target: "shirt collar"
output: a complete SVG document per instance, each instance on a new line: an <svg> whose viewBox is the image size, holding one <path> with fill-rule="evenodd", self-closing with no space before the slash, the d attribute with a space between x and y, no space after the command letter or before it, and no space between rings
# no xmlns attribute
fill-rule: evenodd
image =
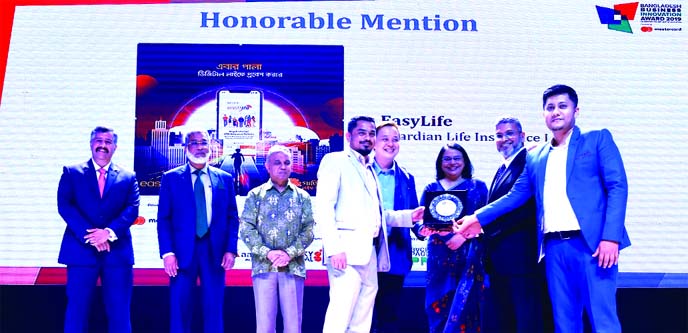
<svg viewBox="0 0 688 333"><path fill-rule="evenodd" d="M397 164L393 162L391 167L389 169L385 170L383 170L380 166L377 161L374 160L373 164L372 164L376 174L379 175L383 174L384 175L393 175L395 172L395 164Z"/></svg>
<svg viewBox="0 0 688 333"><path fill-rule="evenodd" d="M508 168L514 159L521 151L525 149L525 146L523 146L516 152L509 157L505 159L504 158L503 165L506 167L504 168Z"/></svg>
<svg viewBox="0 0 688 333"><path fill-rule="evenodd" d="M275 185L272 181L273 180L268 179L266 183L265 182L266 190L274 189L278 191L279 191ZM294 190L294 183L293 185L290 179L287 181L287 185L286 185L284 190L286 191L287 189L292 190Z"/></svg>
<svg viewBox="0 0 688 333"><path fill-rule="evenodd" d="M552 138L549 143L550 147L550 150L555 149L567 149L570 141L570 139L574 130L573 127L567 134L564 140L563 139L564 143L563 144L559 143L556 147L552 145L552 142L556 139Z"/></svg>
<svg viewBox="0 0 688 333"><path fill-rule="evenodd" d="M208 174L209 174L208 169L208 165L206 162L206 164L203 168L199 169L202 170L203 173ZM193 167L189 162L188 164L189 168L191 173L195 172L196 170L200 170Z"/></svg>
<svg viewBox="0 0 688 333"><path fill-rule="evenodd" d="M101 170L101 168L97 163L96 165L95 159L94 161L93 158L91 159L97 173L100 168ZM101 167L107 171L108 169L109 171L110 165L113 163L110 161L105 166Z"/></svg>
<svg viewBox="0 0 688 333"><path fill-rule="evenodd" d="M349 147L350 152L354 155L354 156L361 164L365 166L370 163L370 155L367 156L367 160L368 162L366 164L366 156L364 156L358 152L353 149Z"/></svg>

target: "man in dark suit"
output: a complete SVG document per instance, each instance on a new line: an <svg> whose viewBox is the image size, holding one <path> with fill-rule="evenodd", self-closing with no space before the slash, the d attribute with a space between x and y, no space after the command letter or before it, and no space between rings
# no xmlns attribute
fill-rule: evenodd
<svg viewBox="0 0 688 333"><path fill-rule="evenodd" d="M482 226L488 225L498 217L520 206L535 195L538 217L538 244L541 258L545 258L546 277L551 300L556 332L583 332L583 310L587 313L593 332L622 332L616 311L616 287L619 251L631 244L624 224L628 193L628 184L621 156L610 132L606 129L582 132L574 123L579 111L577 94L572 88L564 85L554 85L543 93L543 114L546 126L551 130L553 136L551 141L529 152L526 164L526 168L507 195L479 210L473 215L462 218L455 225L455 230L470 238L479 232Z"/></svg>
<svg viewBox="0 0 688 333"><path fill-rule="evenodd" d="M132 268L134 258L130 227L138 215L139 203L139 189L134 173L126 170L111 162L112 157L117 147L117 135L112 128L97 127L91 132L90 143L92 157L89 161L76 165L64 167L58 188L57 199L59 213L67 224L62 241L58 262L67 265L67 306L64 327L65 332L87 332L89 312L98 277L101 278L104 303L110 332L131 332L130 307L133 277Z"/></svg>
<svg viewBox="0 0 688 333"><path fill-rule="evenodd" d="M549 306L545 289L544 268L538 261L536 209L534 199L530 198L526 203L509 213L503 215L484 227L486 251L486 268L490 281L490 287L487 293L487 308L483 315L483 332L507 332L534 333L543 331L543 309ZM507 194L524 169L526 162L527 151L524 146L525 134L518 118L504 117L499 120L495 127L495 141L497 149L504 161L493 179L488 198L488 204Z"/></svg>
<svg viewBox="0 0 688 333"><path fill-rule="evenodd" d="M401 298L405 278L412 266L412 244L409 228L387 226L390 267L389 272L378 272L378 290L375 300L373 312L372 332L378 333L391 332L400 332L399 321L400 323L399 312L402 307ZM396 162L395 158L399 152L400 136L397 123L392 122L384 122L376 127L376 138L374 148L375 154L374 158L373 169L378 178L382 195L382 205L385 210L395 210L414 209L419 206L417 196L414 176ZM410 230L417 231L418 224Z"/></svg>
<svg viewBox="0 0 688 333"><path fill-rule="evenodd" d="M165 272L170 276L170 332L191 332L191 315L193 311L193 303L192 290L199 276L201 280L203 324L205 332L223 332L223 310L225 279L225 271L232 268L237 252L238 230L238 215L232 178L230 174L208 165L208 159L210 155L208 132L200 130L192 130L185 135L185 150L188 163L167 172L162 176L159 198L157 226L160 254L163 259Z"/></svg>

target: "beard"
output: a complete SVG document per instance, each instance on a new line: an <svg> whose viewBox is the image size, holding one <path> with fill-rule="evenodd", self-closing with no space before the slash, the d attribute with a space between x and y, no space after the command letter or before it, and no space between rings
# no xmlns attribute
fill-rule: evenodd
<svg viewBox="0 0 688 333"><path fill-rule="evenodd" d="M500 152L504 158L509 158L514 152L516 150L514 146L510 145L507 147L503 147Z"/></svg>
<svg viewBox="0 0 688 333"><path fill-rule="evenodd" d="M359 149L354 149L363 156L367 156L372 152L372 148L357 148Z"/></svg>
<svg viewBox="0 0 688 333"><path fill-rule="evenodd" d="M360 141L358 147L354 148L354 150L361 154L363 156L368 156L372 151L374 147L374 145L372 141Z"/></svg>
<svg viewBox="0 0 688 333"><path fill-rule="evenodd" d="M504 145L500 151L500 152L505 159L511 157L516 151L520 150L523 145L524 144L513 145L515 144L512 144L508 145Z"/></svg>
<svg viewBox="0 0 688 333"><path fill-rule="evenodd" d="M196 164L206 164L208 161L209 155L211 154L207 153L204 156L198 157L192 154L191 152L187 151L186 154L187 159L193 163Z"/></svg>

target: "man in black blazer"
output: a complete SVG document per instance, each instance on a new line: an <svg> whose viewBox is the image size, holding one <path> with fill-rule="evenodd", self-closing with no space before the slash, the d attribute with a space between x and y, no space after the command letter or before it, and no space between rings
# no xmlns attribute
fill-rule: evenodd
<svg viewBox="0 0 688 333"><path fill-rule="evenodd" d="M534 198L530 198L525 204L484 227L486 248L486 268L489 276L490 286L486 302L487 306L483 318L484 332L541 332L550 326L551 320L544 320L543 315L550 306L546 293L544 269L538 262L536 210ZM500 118L496 125L495 141L497 149L504 159L504 163L497 172L490 188L488 203L495 201L507 193L523 171L526 161L527 151L524 146L525 135L518 119L510 117Z"/></svg>
<svg viewBox="0 0 688 333"><path fill-rule="evenodd" d="M66 227L61 245L58 262L67 265L67 305L64 327L64 332L88 332L89 312L99 276L102 283L103 298L108 319L108 327L110 333L131 332L130 310L133 276L134 257L130 227L137 217L139 209L139 189L134 173L110 162L117 147L117 135L112 128L97 127L91 132L90 143L92 158L80 164L64 167L58 188L57 198L58 212L66 223Z"/></svg>

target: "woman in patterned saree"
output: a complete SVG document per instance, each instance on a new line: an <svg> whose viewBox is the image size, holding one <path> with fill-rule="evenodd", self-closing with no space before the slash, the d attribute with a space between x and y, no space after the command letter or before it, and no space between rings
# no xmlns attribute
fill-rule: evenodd
<svg viewBox="0 0 688 333"><path fill-rule="evenodd" d="M468 240L452 231L440 231L424 226L419 233L428 237L427 248L426 309L431 333L440 332L480 332L480 308L484 288L483 249L482 240L478 238ZM420 204L425 204L426 194L431 191L465 190L467 194L463 213L469 215L486 204L488 191L485 182L472 178L472 165L469 157L463 147L455 142L442 147L436 160L436 180L425 187Z"/></svg>

